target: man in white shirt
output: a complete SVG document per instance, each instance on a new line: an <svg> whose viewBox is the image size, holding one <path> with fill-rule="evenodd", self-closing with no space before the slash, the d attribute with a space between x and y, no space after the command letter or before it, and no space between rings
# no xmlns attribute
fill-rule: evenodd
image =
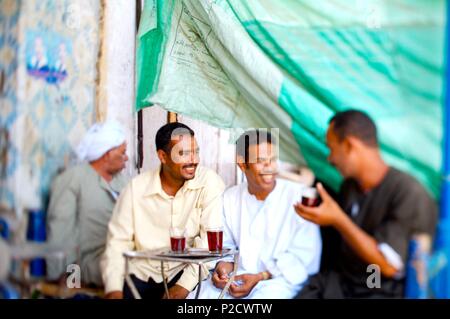
<svg viewBox="0 0 450 319"><path fill-rule="evenodd" d="M314 274L319 270L321 250L321 239L318 227L296 215L293 206L301 197L303 185L298 184L276 178L277 168L276 143L269 132L253 130L243 134L237 141L237 164L247 178L246 182L228 189L223 195L224 241L224 247L237 247L240 252L237 273L224 298L293 298L309 276ZM217 264L211 280L207 281L201 290L199 298L217 298L232 274L234 264L231 260L225 259Z"/></svg>
<svg viewBox="0 0 450 319"><path fill-rule="evenodd" d="M133 298L130 288L124 282L125 263L122 253L131 250L150 250L170 247L170 227L186 229L186 247L208 248L206 227L222 227L221 213L224 184L221 178L212 170L199 166L199 151L193 130L181 123L169 123L160 128L156 135L156 150L161 163L160 167L135 177L122 192L115 207L109 227L106 250L101 263L106 298ZM162 298L164 293L160 261L135 259L130 262L131 278L142 298ZM170 298L185 298L198 282L198 268L181 263L165 263L165 273L168 278ZM208 271L205 267L203 271L205 278Z"/></svg>

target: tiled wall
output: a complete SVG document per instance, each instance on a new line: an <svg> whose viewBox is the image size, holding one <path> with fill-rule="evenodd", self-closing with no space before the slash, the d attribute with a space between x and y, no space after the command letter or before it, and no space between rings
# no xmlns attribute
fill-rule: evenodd
<svg viewBox="0 0 450 319"><path fill-rule="evenodd" d="M86 130L94 120L98 52L99 48L100 0L28 0L24 1L10 0L0 0L0 68L6 72L6 89L1 98L0 118L1 132L9 132L2 135L0 147L0 206L10 209L32 208L36 206L45 207L50 182L58 170L69 163L73 157L73 150Z"/></svg>
<svg viewBox="0 0 450 319"><path fill-rule="evenodd" d="M18 30L19 12L21 1L11 0L0 0L0 69L2 81L0 89L0 205L10 207L14 204L13 186L11 176L13 176L18 166L18 151L17 146L12 143L11 129L17 119L18 110L17 93L17 78L18 58L17 54L19 50L18 39L19 35Z"/></svg>

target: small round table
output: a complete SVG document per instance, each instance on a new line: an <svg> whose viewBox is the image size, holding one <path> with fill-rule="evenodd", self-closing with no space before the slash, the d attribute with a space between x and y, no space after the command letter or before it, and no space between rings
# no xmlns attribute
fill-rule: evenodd
<svg viewBox="0 0 450 319"><path fill-rule="evenodd" d="M198 265L199 273L198 282L198 286L195 299L198 299L201 287L202 277L202 273L201 269L204 264L224 258L224 257L233 256L234 262L234 269L219 297L219 300L223 298L224 294L228 289L231 283L234 279L237 267L239 254L238 250L225 248L220 253L212 253L205 250L197 250L197 249L190 251L188 249L186 253L174 253L165 249L141 251L128 251L122 254L124 255L126 261L125 274L125 279L135 299L142 299L134 284L130 276L129 269L129 261L134 258L141 259L156 260L161 262L161 273L166 294L169 297L167 282L164 270L164 262L178 262L188 264L194 264Z"/></svg>

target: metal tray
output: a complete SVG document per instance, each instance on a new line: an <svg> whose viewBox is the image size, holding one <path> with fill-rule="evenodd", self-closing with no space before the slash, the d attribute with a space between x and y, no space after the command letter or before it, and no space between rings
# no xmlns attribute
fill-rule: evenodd
<svg viewBox="0 0 450 319"><path fill-rule="evenodd" d="M182 252L177 252L169 251L158 254L158 256L168 257L183 258L196 258L217 257L223 257L227 255L227 254L232 250L228 248L224 248L221 252L210 252L206 249L202 249L190 248Z"/></svg>

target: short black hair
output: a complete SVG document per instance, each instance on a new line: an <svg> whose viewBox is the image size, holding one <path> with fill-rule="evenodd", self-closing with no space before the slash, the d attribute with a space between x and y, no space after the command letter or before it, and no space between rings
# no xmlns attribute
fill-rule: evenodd
<svg viewBox="0 0 450 319"><path fill-rule="evenodd" d="M357 110L346 110L348 111L338 112L330 119L329 123L332 124L333 131L337 136L340 141L341 141L348 136L353 136L357 138L369 146L378 146L377 131L376 126L373 120L364 112Z"/></svg>
<svg viewBox="0 0 450 319"><path fill-rule="evenodd" d="M249 147L252 145L258 145L266 142L271 144L275 144L276 142L275 138L271 134L269 131L263 130L253 129L255 130L249 130L243 133L236 141L236 154L244 158L246 163L250 162L249 161Z"/></svg>
<svg viewBox="0 0 450 319"><path fill-rule="evenodd" d="M174 130L176 135L186 135L188 134L193 137L195 134L193 130L186 125L182 123L178 122L174 122L163 125L157 132L155 138L156 150L162 150L166 152L170 152L169 146Z"/></svg>

